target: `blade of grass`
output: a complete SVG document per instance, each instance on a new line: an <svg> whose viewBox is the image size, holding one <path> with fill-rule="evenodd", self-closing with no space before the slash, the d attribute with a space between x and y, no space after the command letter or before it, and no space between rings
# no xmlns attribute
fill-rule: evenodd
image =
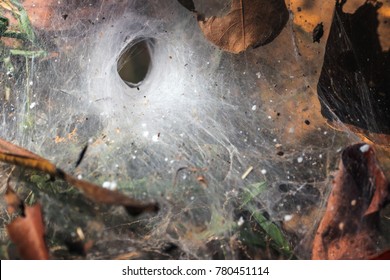
<svg viewBox="0 0 390 280"><path fill-rule="evenodd" d="M18 55L23 56L27 58L42 57L46 56L47 54L47 52L43 50L33 51L22 50L16 49L11 49L10 52L11 55Z"/></svg>
<svg viewBox="0 0 390 280"><path fill-rule="evenodd" d="M254 207L249 205L248 209L252 214L254 218L261 227L269 236L275 243L279 250L283 251L284 253L291 254L291 250L290 246L288 242L285 238L282 232L277 225L267 219Z"/></svg>
<svg viewBox="0 0 390 280"><path fill-rule="evenodd" d="M242 196L242 203L240 207L242 208L248 204L250 202L262 192L265 190L266 186L266 182L262 182L258 183L255 183L248 186L245 190Z"/></svg>
<svg viewBox="0 0 390 280"><path fill-rule="evenodd" d="M22 40L28 40L28 38L26 34L18 32L12 32L6 31L8 32L5 32L1 34L0 35L1 36L11 38Z"/></svg>
<svg viewBox="0 0 390 280"><path fill-rule="evenodd" d="M32 27L31 23L28 17L28 15L26 11L20 3L16 0L11 0L11 3L17 8L19 13L15 15L19 23L19 27L21 32L26 34L27 38L30 42L35 43L35 34Z"/></svg>
<svg viewBox="0 0 390 280"><path fill-rule="evenodd" d="M254 203L254 201L265 189L267 185L266 182L259 182L247 186L241 198L241 204L240 208L248 210L265 233L270 237L277 248L276 249L281 252L288 255L292 255L291 249L289 244L281 230L276 224L266 218L257 208Z"/></svg>

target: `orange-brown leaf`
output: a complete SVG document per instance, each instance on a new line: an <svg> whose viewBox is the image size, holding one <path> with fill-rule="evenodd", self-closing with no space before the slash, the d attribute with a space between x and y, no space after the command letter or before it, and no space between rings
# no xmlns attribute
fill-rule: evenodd
<svg viewBox="0 0 390 280"><path fill-rule="evenodd" d="M206 38L223 50L234 53L239 53L250 47L256 47L270 43L277 37L287 22L289 15L284 0L233 0L230 12L226 15L222 17L213 17L203 20L199 17L199 25Z"/></svg>
<svg viewBox="0 0 390 280"><path fill-rule="evenodd" d="M8 184L5 195L5 200L7 204L7 210L9 214L14 214L18 212L18 210L22 210L24 206L23 202L22 202L13 189L9 187L9 185Z"/></svg>
<svg viewBox="0 0 390 280"><path fill-rule="evenodd" d="M85 196L96 202L103 203L111 205L120 205L124 206L129 213L133 215L137 215L146 212L156 212L160 209L156 203L144 203L137 200L129 197L117 191L110 190L103 188L99 186L86 181L77 179L72 176L68 174L64 173L64 180L71 184L83 192Z"/></svg>
<svg viewBox="0 0 390 280"><path fill-rule="evenodd" d="M51 175L54 175L56 171L56 167L51 163L47 160L25 149L8 142L0 138L0 161L21 166L27 167L39 170L46 172Z"/></svg>
<svg viewBox="0 0 390 280"><path fill-rule="evenodd" d="M159 208L157 203L145 203L129 197L117 191L108 190L89 182L77 179L58 168L49 161L27 150L6 141L0 138L0 161L17 165L31 168L45 172L54 177L56 177L66 181L81 191L82 191L85 196L96 202L114 205L119 205L124 206L129 213L133 215L137 215L146 212L157 212Z"/></svg>
<svg viewBox="0 0 390 280"><path fill-rule="evenodd" d="M312 254L312 259L369 259L373 256L377 255L380 249L377 246L381 232L378 226L379 222L379 212L385 203L389 201L389 184L376 161L374 150L366 144L357 144L347 148L343 151L337 174L333 182L333 188L328 200L327 208L322 220L317 230L313 245Z"/></svg>
<svg viewBox="0 0 390 280"><path fill-rule="evenodd" d="M18 217L7 226L7 230L11 240L17 247L19 253L22 259L32 259L41 260L48 259L49 257L48 249L47 249L44 237L44 228L42 214L41 210L41 206L37 204L31 207L27 206L25 208L24 217Z"/></svg>
<svg viewBox="0 0 390 280"><path fill-rule="evenodd" d="M39 160L43 160L45 159L31 152L30 151L20 147L9 142L4 140L5 139L0 138L0 153L4 154L17 155L17 156L27 158Z"/></svg>

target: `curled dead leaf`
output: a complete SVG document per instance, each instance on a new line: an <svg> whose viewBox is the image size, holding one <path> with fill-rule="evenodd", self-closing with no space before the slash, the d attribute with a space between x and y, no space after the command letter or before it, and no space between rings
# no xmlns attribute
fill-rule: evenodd
<svg viewBox="0 0 390 280"><path fill-rule="evenodd" d="M56 171L56 167L51 163L47 160L25 149L8 142L0 138L0 161L16 165L27 167L45 172L53 176L55 175Z"/></svg>
<svg viewBox="0 0 390 280"><path fill-rule="evenodd" d="M289 14L284 1L282 0L233 0L231 8L228 14L222 17L212 17L202 20L202 16L198 15L199 26L207 39L222 49L229 52L235 53L239 53L251 47L255 48L272 42L280 33L288 20Z"/></svg>
<svg viewBox="0 0 390 280"><path fill-rule="evenodd" d="M25 206L10 186L8 186L5 198L8 205L8 208L13 214L16 201L18 205L23 205L22 209L23 209L22 215L18 217L9 224L7 226L7 231L10 238L17 248L20 256L23 259L27 259L42 260L49 259L49 254L44 237L45 233L41 208L39 204L32 206Z"/></svg>
<svg viewBox="0 0 390 280"><path fill-rule="evenodd" d="M20 198L16 195L15 191L9 186L9 181L8 179L6 192L4 197L7 205L7 212L12 215L18 213L19 211L22 213L24 213L24 205Z"/></svg>
<svg viewBox="0 0 390 280"><path fill-rule="evenodd" d="M376 161L374 150L368 144L357 144L347 148L342 152L342 156L337 174L333 182L333 188L328 199L327 208L318 228L313 244L312 255L312 259L369 259L377 255L381 248L378 248L379 237L381 233L379 227L379 212L385 204L389 202L389 184Z"/></svg>
<svg viewBox="0 0 390 280"><path fill-rule="evenodd" d="M158 204L154 202L145 203L129 197L117 191L109 190L86 181L77 179L58 168L49 161L27 150L6 141L0 138L0 161L26 167L45 172L54 177L62 179L80 190L85 196L93 201L110 205L119 205L124 206L128 213L132 215L138 215L145 212L157 212L159 208Z"/></svg>
<svg viewBox="0 0 390 280"><path fill-rule="evenodd" d="M389 147L390 131L390 97L390 89L389 85L390 77L390 60L389 51L381 47L381 38L389 38L388 33L381 35L380 14L389 9L378 1L361 1L354 13L344 12L347 1L336 0L332 22L329 31L321 73L317 85L318 98L321 105L321 113L332 125L340 128L345 132L345 125L353 131L358 133L362 139L367 138L374 143Z"/></svg>

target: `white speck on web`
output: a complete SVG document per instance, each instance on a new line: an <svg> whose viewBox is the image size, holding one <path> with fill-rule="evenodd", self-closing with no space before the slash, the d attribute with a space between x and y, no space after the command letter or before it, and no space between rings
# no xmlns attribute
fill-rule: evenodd
<svg viewBox="0 0 390 280"><path fill-rule="evenodd" d="M244 223L245 222L243 217L241 216L237 222L238 227L239 226L242 226Z"/></svg>
<svg viewBox="0 0 390 280"><path fill-rule="evenodd" d="M104 188L111 190L116 190L117 186L117 183L113 181L114 182L105 181L102 186Z"/></svg>
<svg viewBox="0 0 390 280"><path fill-rule="evenodd" d="M30 104L29 108L32 109L35 107L36 107L37 103L35 102L34 102Z"/></svg>
<svg viewBox="0 0 390 280"><path fill-rule="evenodd" d="M368 144L366 144L360 147L360 151L363 153L365 153L369 151L370 147Z"/></svg>
<svg viewBox="0 0 390 280"><path fill-rule="evenodd" d="M286 222L290 221L293 217L293 215L285 215L284 218L285 223Z"/></svg>
<svg viewBox="0 0 390 280"><path fill-rule="evenodd" d="M302 163L303 161L303 157L298 157L297 160L298 163Z"/></svg>

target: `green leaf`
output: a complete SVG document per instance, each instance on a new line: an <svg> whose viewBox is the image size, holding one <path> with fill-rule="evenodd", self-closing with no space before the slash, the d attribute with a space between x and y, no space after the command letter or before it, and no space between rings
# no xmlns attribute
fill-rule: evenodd
<svg viewBox="0 0 390 280"><path fill-rule="evenodd" d="M243 194L242 197L242 203L240 207L242 208L245 206L261 193L265 190L266 184L266 182L262 182L258 183L255 183L250 185L245 189Z"/></svg>
<svg viewBox="0 0 390 280"><path fill-rule="evenodd" d="M286 253L291 253L291 250L290 246L288 242L285 238L283 234L277 225L267 219L257 210L252 206L250 206L249 209L255 219L261 227L270 237L275 243L277 245L278 249L283 251Z"/></svg>
<svg viewBox="0 0 390 280"><path fill-rule="evenodd" d="M4 34L7 30L9 25L9 20L7 18L0 16L0 37L4 35Z"/></svg>
<svg viewBox="0 0 390 280"><path fill-rule="evenodd" d="M19 26L21 33L25 33L27 37L28 40L33 43L35 42L35 35L30 21L28 17L28 15L26 11L20 3L16 0L11 0L12 3L18 8L19 14L17 17L19 24Z"/></svg>
<svg viewBox="0 0 390 280"><path fill-rule="evenodd" d="M2 34L3 37L13 38L21 40L28 40L27 35L23 33L17 32L11 32L7 31Z"/></svg>
<svg viewBox="0 0 390 280"><path fill-rule="evenodd" d="M13 55L18 55L23 56L28 58L41 57L46 56L47 54L44 50L32 51L22 50L16 49L12 49L11 51L10 49L10 54Z"/></svg>

